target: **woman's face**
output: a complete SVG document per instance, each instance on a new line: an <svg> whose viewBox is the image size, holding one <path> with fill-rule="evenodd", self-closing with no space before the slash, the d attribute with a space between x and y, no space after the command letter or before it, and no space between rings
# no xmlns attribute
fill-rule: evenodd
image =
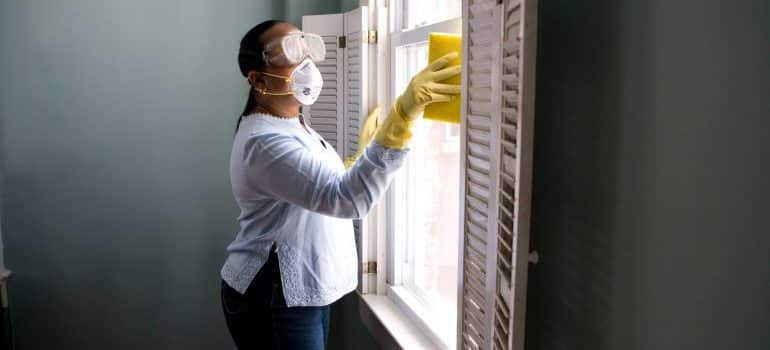
<svg viewBox="0 0 770 350"><path fill-rule="evenodd" d="M276 92L290 91L290 83L283 80L262 75L257 72L251 71L248 77L251 85L258 89L263 89ZM299 29L288 23L277 23L260 36L260 41L264 46L284 36L289 33L299 31ZM298 108L299 104L292 95L258 95L260 103L275 106L290 104L294 105ZM287 65L277 65L267 61L265 71L272 74L289 77L297 64ZM282 49L280 45L274 45L269 52L265 52L267 57L274 57L280 54Z"/></svg>

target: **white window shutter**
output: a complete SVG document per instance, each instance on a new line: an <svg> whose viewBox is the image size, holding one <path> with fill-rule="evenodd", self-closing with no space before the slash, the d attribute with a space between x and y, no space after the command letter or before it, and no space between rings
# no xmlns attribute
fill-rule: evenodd
<svg viewBox="0 0 770 350"><path fill-rule="evenodd" d="M353 155L358 147L358 140L362 124L369 111L368 98L368 46L365 41L368 31L368 14L367 7L363 6L344 14L344 31L346 46L344 50L344 91L343 95L344 111L343 125L345 145L343 153L345 157ZM376 276L375 271L369 271L373 265L368 262L376 262L376 256L372 256L373 250L370 244L374 242L362 230L368 226L365 218L361 220L354 220L354 231L360 262L359 267L361 274L359 281L359 291L365 293L376 290Z"/></svg>
<svg viewBox="0 0 770 350"><path fill-rule="evenodd" d="M464 204L460 309L458 320L458 349L524 349L524 330L529 249L529 229L531 186L536 28L536 0L465 0L463 4L465 61L463 81L463 154Z"/></svg>
<svg viewBox="0 0 770 350"><path fill-rule="evenodd" d="M303 111L314 129L333 145L342 158L352 155L357 151L360 128L369 110L368 99L368 47L365 42L368 32L368 14L367 7L360 7L347 13L307 16L303 16L303 31L320 34L326 43L327 53L325 60L317 64L324 78L324 87L318 101L309 107L305 107ZM371 256L374 250L369 247L373 242L362 231L367 225L366 219L353 221L355 238L359 260L359 291L366 293L376 289L376 276L369 261L376 261L376 256Z"/></svg>
<svg viewBox="0 0 770 350"><path fill-rule="evenodd" d="M494 300L497 215L497 200L498 154L501 106L500 102L501 88L499 81L499 57L500 45L501 11L496 0L465 0L463 4L464 64L463 72L462 119L461 132L463 140L461 153L463 188L463 225L461 245L461 286L458 310L458 349L491 349Z"/></svg>
<svg viewBox="0 0 770 350"><path fill-rule="evenodd" d="M498 277L495 301L494 348L524 350L524 341L527 277L529 261L529 239L531 196L534 114L535 72L537 22L537 0L503 0L502 71L502 105L499 166L499 197L497 267Z"/></svg>
<svg viewBox="0 0 770 350"><path fill-rule="evenodd" d="M344 59L344 50L340 46L340 39L343 35L343 14L328 14L326 15L302 16L302 30L321 35L326 45L326 59L316 64L323 75L324 85L320 97L312 106L303 107L303 112L309 122L318 133L335 148L342 157L344 153L343 103L344 79L343 75Z"/></svg>

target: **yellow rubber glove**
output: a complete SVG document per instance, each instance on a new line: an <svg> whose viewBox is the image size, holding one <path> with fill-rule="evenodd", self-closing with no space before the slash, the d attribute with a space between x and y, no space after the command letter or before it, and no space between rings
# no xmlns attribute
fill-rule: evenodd
<svg viewBox="0 0 770 350"><path fill-rule="evenodd" d="M372 110L366 118L361 128L359 135L358 147L356 153L348 157L344 161L345 169L349 169L363 153L366 148L369 144L377 131L379 124L378 117L382 108L378 106Z"/></svg>
<svg viewBox="0 0 770 350"><path fill-rule="evenodd" d="M460 94L461 89L460 85L437 83L461 73L461 65L443 69L451 61L457 57L458 52L453 52L439 58L432 62L424 69L415 75L402 95L397 98L390 112L375 136L375 140L387 148L405 149L412 137L412 130L415 122L429 103L449 101L451 96Z"/></svg>

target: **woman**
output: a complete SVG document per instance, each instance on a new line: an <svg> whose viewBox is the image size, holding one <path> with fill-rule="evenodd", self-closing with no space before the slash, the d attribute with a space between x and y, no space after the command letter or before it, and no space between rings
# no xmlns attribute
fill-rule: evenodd
<svg viewBox="0 0 770 350"><path fill-rule="evenodd" d="M231 187L241 211L239 218L240 230L228 249L228 257L222 269L222 304L229 330L239 349L324 349L328 333L330 304L357 287L357 260L351 219L365 216L402 164L414 124L428 103L446 101L459 93L459 86L436 83L460 73L460 67L442 69L457 53L443 57L415 76L404 94L399 97L387 118L375 132L377 113L372 113L363 126L359 153L347 161L348 169L332 147L306 123L299 111L301 105L311 105L319 95L322 84L321 75L313 62L324 59L325 49L320 36L301 32L288 22L271 20L261 23L249 31L242 40L238 58L240 70L250 85L249 99L236 128L230 164Z"/></svg>

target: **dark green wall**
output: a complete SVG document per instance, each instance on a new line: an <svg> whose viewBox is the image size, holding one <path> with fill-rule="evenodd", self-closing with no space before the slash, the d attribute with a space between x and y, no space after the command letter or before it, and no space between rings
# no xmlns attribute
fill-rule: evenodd
<svg viewBox="0 0 770 350"><path fill-rule="evenodd" d="M247 88L237 69L236 54L240 38L251 26L270 17L298 18L303 14L339 11L340 1L304 1L313 7L289 6L280 1L66 1L0 1L0 159L6 173L2 212L6 262L16 273L11 290L17 349L219 349L232 347L219 307L219 273L227 244L234 237L238 212L231 195L227 172L234 122L245 101Z"/></svg>
<svg viewBox="0 0 770 350"><path fill-rule="evenodd" d="M358 7L360 2L357 0L340 0L340 11L344 12L353 10L354 9Z"/></svg>
<svg viewBox="0 0 770 350"><path fill-rule="evenodd" d="M770 4L765 0L732 2L716 1L571 1L541 0L540 10L532 241L541 256L541 263L531 268L528 296L527 349L770 349L770 165Z"/></svg>

